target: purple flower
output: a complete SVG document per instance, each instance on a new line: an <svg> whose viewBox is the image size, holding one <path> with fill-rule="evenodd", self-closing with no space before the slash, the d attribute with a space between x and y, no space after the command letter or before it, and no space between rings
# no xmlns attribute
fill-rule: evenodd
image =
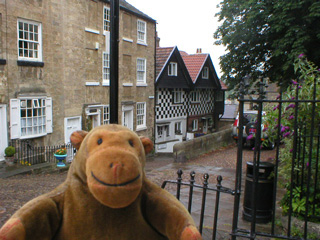
<svg viewBox="0 0 320 240"><path fill-rule="evenodd" d="M288 126L283 127L286 129L284 130L289 130L291 128Z"/></svg>
<svg viewBox="0 0 320 240"><path fill-rule="evenodd" d="M291 115L287 118L290 120L294 119L294 117L295 116Z"/></svg>
<svg viewBox="0 0 320 240"><path fill-rule="evenodd" d="M293 151L293 149L292 149L289 150L291 154Z"/></svg>
<svg viewBox="0 0 320 240"><path fill-rule="evenodd" d="M298 86L298 89L301 89L302 87L303 86Z"/></svg>
<svg viewBox="0 0 320 240"><path fill-rule="evenodd" d="M285 132L286 130L284 126L282 126L281 129L281 133Z"/></svg>
<svg viewBox="0 0 320 240"><path fill-rule="evenodd" d="M290 98L293 100L296 98L294 97Z"/></svg>
<svg viewBox="0 0 320 240"><path fill-rule="evenodd" d="M276 99L276 100L280 99L280 95L278 95Z"/></svg>
<svg viewBox="0 0 320 240"><path fill-rule="evenodd" d="M306 54L302 53L297 57L300 58L301 58L305 56L305 55Z"/></svg>
<svg viewBox="0 0 320 240"><path fill-rule="evenodd" d="M298 82L294 80L291 80L292 84L297 85L298 85Z"/></svg>
<svg viewBox="0 0 320 240"><path fill-rule="evenodd" d="M307 162L306 165L307 169L309 166L309 162Z"/></svg>
<svg viewBox="0 0 320 240"><path fill-rule="evenodd" d="M286 111L287 110L291 108L295 108L295 104L292 103L290 104L286 107Z"/></svg>
<svg viewBox="0 0 320 240"><path fill-rule="evenodd" d="M289 136L290 134L290 132L287 132L284 134L283 135L284 138Z"/></svg>
<svg viewBox="0 0 320 240"><path fill-rule="evenodd" d="M252 133L251 135L247 136L246 140L251 140L253 137Z"/></svg>
<svg viewBox="0 0 320 240"><path fill-rule="evenodd" d="M274 107L273 110L274 111L279 108L279 105L278 105Z"/></svg>
<svg viewBox="0 0 320 240"><path fill-rule="evenodd" d="M266 132L268 129L268 127L265 127L263 130L263 132Z"/></svg>

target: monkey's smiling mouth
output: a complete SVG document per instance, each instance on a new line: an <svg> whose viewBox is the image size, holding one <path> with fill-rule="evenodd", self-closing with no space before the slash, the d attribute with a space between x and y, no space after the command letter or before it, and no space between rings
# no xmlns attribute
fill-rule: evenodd
<svg viewBox="0 0 320 240"><path fill-rule="evenodd" d="M135 181L140 178L140 174L139 174L134 178L126 182L117 184L112 184L106 183L101 180L94 175L92 171L91 173L92 177L98 182L102 184L103 185L111 187L118 187L127 185L134 182Z"/></svg>

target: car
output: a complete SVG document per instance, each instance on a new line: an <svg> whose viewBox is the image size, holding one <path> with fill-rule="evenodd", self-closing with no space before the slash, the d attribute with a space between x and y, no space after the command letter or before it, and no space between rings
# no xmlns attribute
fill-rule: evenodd
<svg viewBox="0 0 320 240"><path fill-rule="evenodd" d="M258 111L252 110L247 110L243 112L243 144L247 146L253 147L255 143L255 135L257 131L257 123ZM232 132L232 136L235 141L238 142L239 136L239 113L238 113L233 125ZM263 119L266 113L262 112L261 136L261 138L262 142L267 140L268 138L267 134L262 130L266 128L265 127L263 123ZM264 144L270 149L273 149L276 145L272 142L265 142L268 144Z"/></svg>

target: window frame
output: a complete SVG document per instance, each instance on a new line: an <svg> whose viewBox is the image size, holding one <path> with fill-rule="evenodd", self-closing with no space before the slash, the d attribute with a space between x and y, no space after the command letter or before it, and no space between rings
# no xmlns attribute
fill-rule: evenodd
<svg viewBox="0 0 320 240"><path fill-rule="evenodd" d="M175 122L175 134L177 135L178 134L182 134L182 122L181 121L179 122Z"/></svg>
<svg viewBox="0 0 320 240"><path fill-rule="evenodd" d="M202 78L205 79L209 79L209 68L208 67L204 67L202 71Z"/></svg>
<svg viewBox="0 0 320 240"><path fill-rule="evenodd" d="M198 129L198 119L193 119L192 122L192 131L197 131Z"/></svg>
<svg viewBox="0 0 320 240"><path fill-rule="evenodd" d="M200 92L198 91L193 90L195 91L191 91L190 95L191 95L190 97L191 103L199 103L200 101Z"/></svg>
<svg viewBox="0 0 320 240"><path fill-rule="evenodd" d="M146 128L146 102L137 102L136 105L136 128L137 130ZM141 108L138 106L142 106Z"/></svg>
<svg viewBox="0 0 320 240"><path fill-rule="evenodd" d="M10 117L11 139L30 139L44 136L52 132L52 99L45 96L35 96L33 97L26 97L14 99L10 99ZM23 129L25 129L26 134L23 134ZM31 133L27 134L30 130L31 127ZM33 132L36 127L36 133ZM38 130L43 129L40 131ZM22 104L25 103L25 105Z"/></svg>
<svg viewBox="0 0 320 240"><path fill-rule="evenodd" d="M147 37L147 22L139 19L137 21L137 43L139 43L146 44L147 42L146 35ZM140 27L142 23L144 25L144 29L141 29ZM143 38L140 38L140 37L142 34Z"/></svg>
<svg viewBox="0 0 320 240"><path fill-rule="evenodd" d="M43 59L42 52L42 23L30 20L29 20L18 18L17 21L17 46L18 60L23 61L38 62L42 62L42 57ZM32 57L20 56L20 50L25 51L23 47L21 49L20 47L20 42L22 42L21 45L26 45L23 43L27 43L28 47L29 48L26 48L29 53L30 50L29 43L33 44L37 46L37 50L38 56L36 57ZM35 40L26 39L25 37L21 38L20 37L20 23L22 23L23 27L22 31L24 36L26 32L28 34L28 38L33 35L33 38L37 35L37 41ZM30 35L30 31L23 31L24 30L25 23L26 24L28 24L28 30L30 29L30 25L33 25L32 29L34 29L34 26L37 26L37 34L34 34ZM35 53L34 49L36 48L33 48L33 54Z"/></svg>
<svg viewBox="0 0 320 240"><path fill-rule="evenodd" d="M103 125L110 124L110 106L108 105L104 105L103 108L103 120L102 118ZM106 110L107 108L107 112Z"/></svg>
<svg viewBox="0 0 320 240"><path fill-rule="evenodd" d="M103 85L110 85L110 54L107 52L103 52L102 57L102 81ZM105 59L105 57L106 56L109 58Z"/></svg>
<svg viewBox="0 0 320 240"><path fill-rule="evenodd" d="M137 83L140 84L146 84L146 68L147 62L145 58L137 58L136 70L138 71L136 71L137 77ZM139 61L143 61L143 70L139 70ZM143 73L143 79L139 79L139 73Z"/></svg>
<svg viewBox="0 0 320 240"><path fill-rule="evenodd" d="M168 66L168 76L177 76L177 63L175 62L170 62Z"/></svg>
<svg viewBox="0 0 320 240"><path fill-rule="evenodd" d="M173 104L182 104L183 102L183 93L181 89L174 89L172 93L173 93Z"/></svg>
<svg viewBox="0 0 320 240"><path fill-rule="evenodd" d="M111 16L111 12L109 7L105 6L104 5L103 12L103 32L110 32Z"/></svg>

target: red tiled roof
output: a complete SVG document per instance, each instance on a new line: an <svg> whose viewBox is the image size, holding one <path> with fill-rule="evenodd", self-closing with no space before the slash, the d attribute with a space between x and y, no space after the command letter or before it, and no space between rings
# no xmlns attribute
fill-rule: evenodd
<svg viewBox="0 0 320 240"><path fill-rule="evenodd" d="M163 47L159 47L157 48L156 49L156 78L158 77L162 69L165 65L165 64L172 52L174 48L175 47L167 47L161 48Z"/></svg>
<svg viewBox="0 0 320 240"><path fill-rule="evenodd" d="M222 81L220 79L221 89L223 90L227 90L228 88L226 84Z"/></svg>
<svg viewBox="0 0 320 240"><path fill-rule="evenodd" d="M189 55L183 52L180 52L187 68L193 83L196 81L198 76L201 71L204 64L206 60L209 55L207 54L199 54Z"/></svg>

